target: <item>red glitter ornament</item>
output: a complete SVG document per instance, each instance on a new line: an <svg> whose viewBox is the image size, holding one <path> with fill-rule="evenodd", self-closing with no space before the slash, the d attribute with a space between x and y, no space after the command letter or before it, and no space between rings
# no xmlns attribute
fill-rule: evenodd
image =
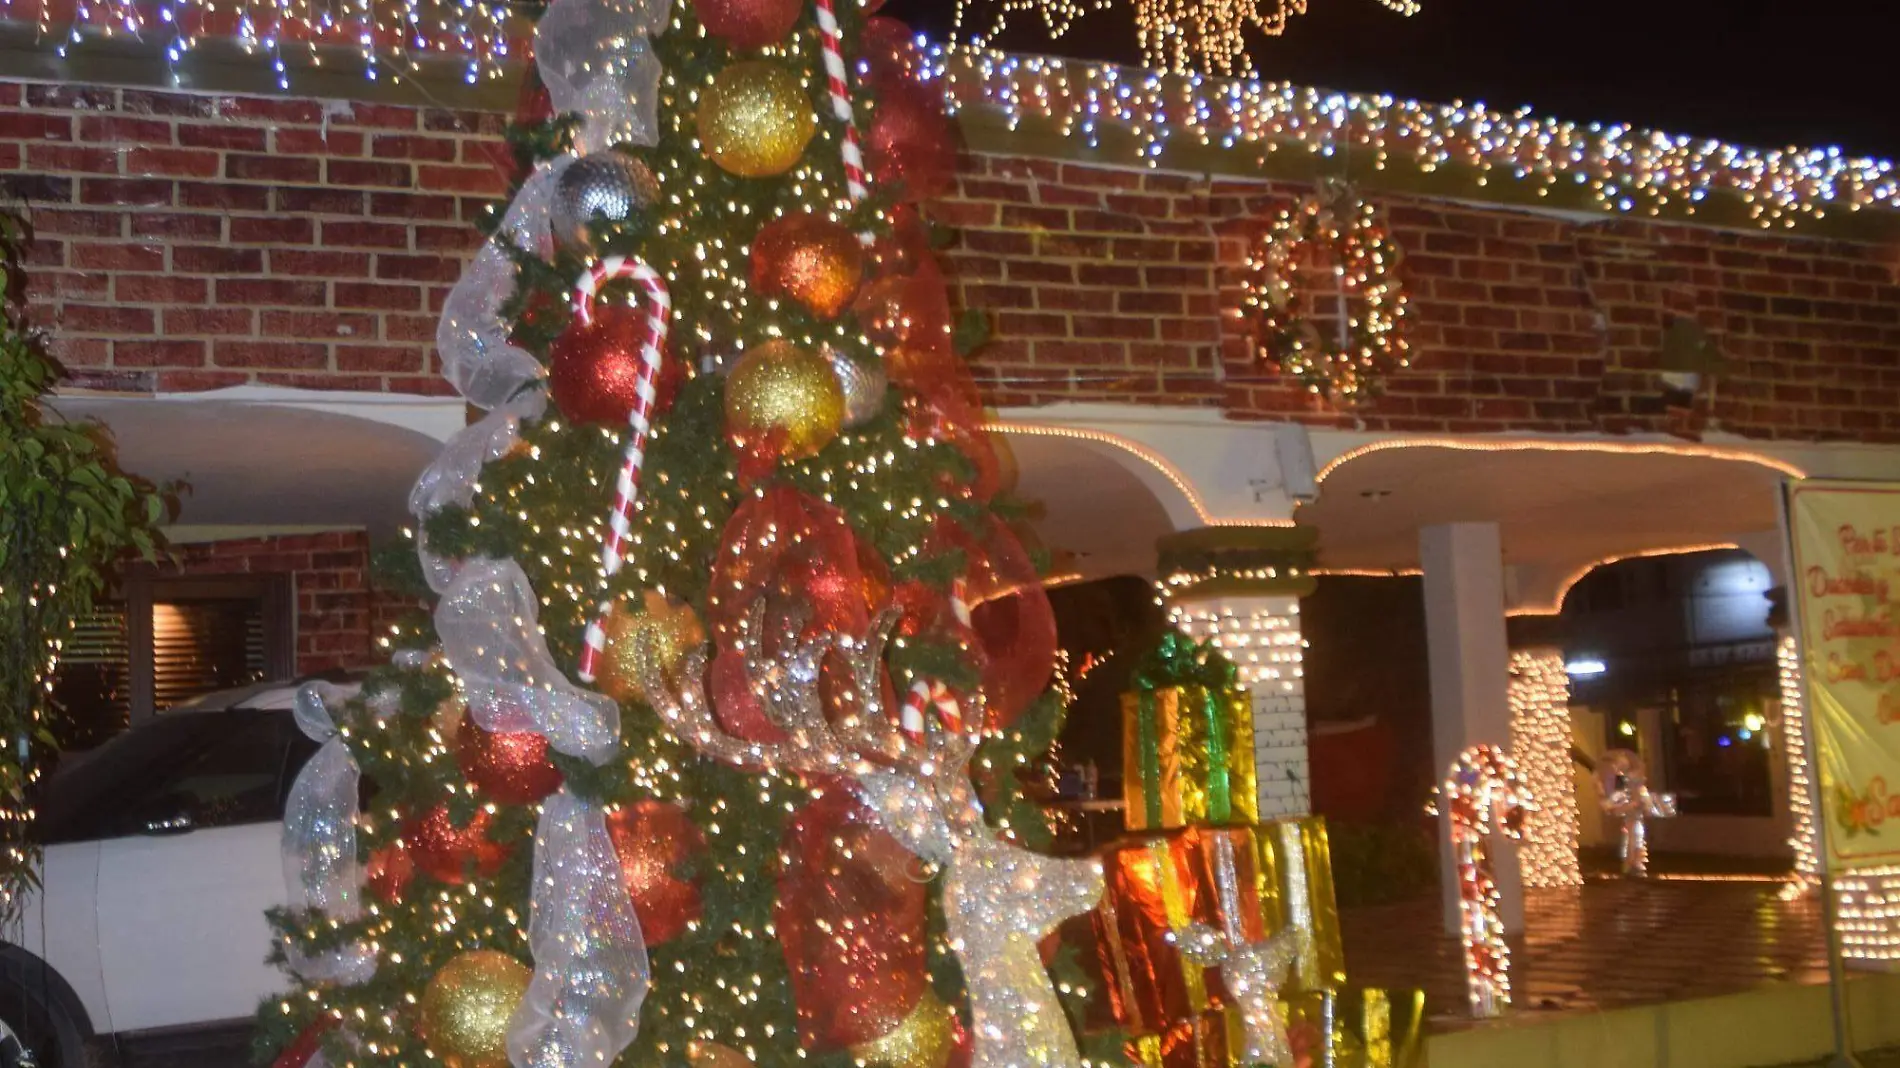
<svg viewBox="0 0 1900 1068"><path fill-rule="evenodd" d="M647 946L659 945L677 936L701 916L701 898L696 883L680 875L685 863L705 848L704 835L680 807L653 800L643 800L607 815L607 829L621 866L623 882L635 908Z"/></svg>
<svg viewBox="0 0 1900 1068"><path fill-rule="evenodd" d="M792 32L803 10L802 0L697 0L693 8L706 32L722 39L731 47L745 49L760 48L782 42Z"/></svg>
<svg viewBox="0 0 1900 1068"><path fill-rule="evenodd" d="M867 162L874 178L880 185L897 187L900 199L914 202L938 197L948 190L954 181L957 147L953 128L943 111L941 97L912 82L885 79L868 132Z"/></svg>
<svg viewBox="0 0 1900 1068"><path fill-rule="evenodd" d="M549 392L562 412L572 421L617 427L624 426L636 400L642 349L648 335L648 320L644 310L611 304L597 307L591 323L576 322L550 346Z"/></svg>
<svg viewBox="0 0 1900 1068"><path fill-rule="evenodd" d="M467 722L458 733L457 748L458 763L465 776L489 798L507 804L526 805L538 802L559 788L563 780L561 774L548 759L549 746L544 736L534 732L489 732Z"/></svg>
<svg viewBox="0 0 1900 1068"><path fill-rule="evenodd" d="M882 1037L900 1024L917 1004L926 987L924 924L926 908L926 884L917 878L915 858L880 826L876 816L847 789L833 789L801 808L790 821L779 847L783 858L775 917L796 1007L802 1046L814 1052L852 1047Z"/></svg>
<svg viewBox="0 0 1900 1068"><path fill-rule="evenodd" d="M485 812L478 811L466 826L456 827L446 805L439 805L423 816L409 821L404 827L402 837L409 855L417 869L437 880L452 885L459 885L466 881L469 869L479 877L490 877L500 870L510 851L508 847L491 840L485 835L493 819Z"/></svg>
<svg viewBox="0 0 1900 1068"><path fill-rule="evenodd" d="M367 860L366 880L369 891L385 904L394 904L400 900L404 890L414 875L415 867L402 841L398 840L372 852Z"/></svg>
<svg viewBox="0 0 1900 1068"><path fill-rule="evenodd" d="M863 273L863 247L857 236L844 226L809 212L780 217L765 225L754 240L751 253L751 272L755 289L768 296L787 295L823 319L835 318L856 295Z"/></svg>

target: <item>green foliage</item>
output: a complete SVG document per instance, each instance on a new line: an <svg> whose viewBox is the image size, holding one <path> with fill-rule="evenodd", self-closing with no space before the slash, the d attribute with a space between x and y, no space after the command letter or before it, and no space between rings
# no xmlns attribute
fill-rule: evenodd
<svg viewBox="0 0 1900 1068"><path fill-rule="evenodd" d="M0 927L17 920L21 891L32 885L37 857L26 836L26 792L38 776L39 753L51 743L46 684L62 641L112 578L113 568L132 554L153 561L160 552L159 524L168 517L164 493L118 468L111 439L97 423L64 421L44 403L64 374L39 334L25 323L23 254L31 236L20 216L0 211L0 273L4 273L5 291L0 313L0 469L0 808L7 811L0 837Z"/></svg>
<svg viewBox="0 0 1900 1068"><path fill-rule="evenodd" d="M953 445L914 438L905 398L895 389L880 415L843 433L813 457L743 476L725 435L723 378L702 372L684 381L649 437L623 570L603 587L597 555L623 452L618 429L575 425L556 410L522 428L520 447L487 465L469 505L441 509L423 522L432 550L448 557L513 558L542 597L538 620L556 663L572 677L584 630L603 598L630 607L652 591L707 615L711 580L731 516L756 490L786 486L835 505L893 583L918 583L945 595L971 562L931 536L941 521L978 531L1001 510L970 492L977 468ZM379 946L385 965L362 987L306 988L260 1007L258 1054L267 1060L326 1013L349 1023L327 1046L333 1066L439 1064L418 1034L415 1003L437 969L463 949L492 948L525 959L534 809L489 803L464 779L445 729L456 713L453 682L444 664L380 672L369 688L395 687L397 711L377 717L360 701L341 712L343 733L374 791L358 840L363 860L388 857L406 822L441 805L458 826L492 808L489 836L512 850L498 874L447 887L419 873L395 900L372 897L366 916L349 924L281 912L272 918L282 940L312 950L365 938ZM592 802L624 806L651 800L677 805L700 829L708 848L672 873L697 882L704 914L682 934L649 950L655 982L620 1068L680 1067L695 1042L718 1041L747 1051L758 1068L847 1068L849 1051L802 1052L784 948L776 934L779 871L787 822L825 783L738 770L700 757L640 702L622 700L620 754L602 767L555 755L569 790ZM773 337L834 348L855 359L879 360L852 315L821 321L791 301L767 301L748 291L746 250L761 223L783 212L836 210L851 228L884 233L878 200L843 210L842 126L832 120L817 31L810 12L772 56L805 76L821 126L797 168L782 179L740 179L709 162L696 141L695 103L714 75L737 57L698 26L691 4L673 4L672 26L651 41L663 65L656 145L632 150L661 180L663 208L594 232L596 253L637 255L668 279L673 306L670 358L692 366L701 349L726 356ZM1015 772L1047 750L1061 722L1060 703L1046 698L984 752L983 796L1030 848L1048 848L1048 829ZM586 264L570 249L548 261L517 249L517 290L506 306L516 344L541 357L568 326L567 294ZM924 634L893 643L888 660L895 686L920 675L966 690L980 684L980 664L964 644ZM928 919L930 981L947 1004L964 1003L963 983L933 888ZM571 116L513 130L509 141L526 164L568 149L575 125ZM1091 985L1070 954L1057 963L1056 981L1076 998ZM855 60L859 8L840 4L847 64ZM1117 1035L1096 1037L1084 1052L1105 1064L1120 1061ZM398 648L428 649L435 641L426 624L397 638ZM980 325L964 322L958 337L980 344ZM876 105L860 93L860 124Z"/></svg>
<svg viewBox="0 0 1900 1068"><path fill-rule="evenodd" d="M1335 891L1341 908L1381 904L1412 899L1436 891L1438 859L1436 841L1426 824L1364 824L1333 822L1327 826Z"/></svg>

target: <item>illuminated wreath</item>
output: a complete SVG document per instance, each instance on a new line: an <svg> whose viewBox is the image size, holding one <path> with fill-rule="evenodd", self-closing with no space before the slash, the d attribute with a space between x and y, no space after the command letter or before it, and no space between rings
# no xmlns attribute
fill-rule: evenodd
<svg viewBox="0 0 1900 1068"><path fill-rule="evenodd" d="M1401 254L1374 207L1343 186L1332 186L1306 198L1280 216L1249 254L1243 299L1254 323L1255 336L1262 358L1319 395L1349 403L1381 393L1383 376L1408 365L1408 348L1403 332L1408 300L1398 276ZM1330 272L1338 299L1338 319L1328 339L1316 323L1309 297L1323 291L1315 270Z"/></svg>

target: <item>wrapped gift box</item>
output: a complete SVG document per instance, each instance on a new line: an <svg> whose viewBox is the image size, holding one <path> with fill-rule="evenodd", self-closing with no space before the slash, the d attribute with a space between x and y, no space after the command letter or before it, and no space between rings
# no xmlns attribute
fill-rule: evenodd
<svg viewBox="0 0 1900 1068"><path fill-rule="evenodd" d="M1259 882L1266 930L1269 935L1290 926L1308 931L1288 989L1301 990L1338 989L1346 983L1344 952L1330 862L1330 853L1324 817L1311 816L1270 822L1256 829Z"/></svg>
<svg viewBox="0 0 1900 1068"><path fill-rule="evenodd" d="M1161 1034L1142 1036L1132 1040L1127 1051L1130 1061L1145 1068L1250 1068L1233 1064L1229 1051L1243 1049L1244 1043L1239 1014L1230 1010L1213 1010L1178 1022Z"/></svg>
<svg viewBox="0 0 1900 1068"><path fill-rule="evenodd" d="M1228 1004L1217 968L1201 968L1184 959L1172 935L1189 923L1200 923L1256 943L1291 925L1307 933L1285 988L1290 991L1330 989L1343 984L1343 953L1322 820L1312 817L1249 828L1191 828L1171 835L1151 837L1117 847L1104 859L1108 890L1094 915L1097 959L1114 1019L1133 1035L1154 1036L1193 1016ZM1222 874L1231 869L1231 885Z"/></svg>
<svg viewBox="0 0 1900 1068"><path fill-rule="evenodd" d="M1290 995L1282 1002L1296 1068L1417 1068L1423 1062L1423 992L1361 989L1338 992L1312 992ZM1144 1068L1255 1068L1237 1061L1232 1052L1245 1048L1244 1028L1237 1009L1212 1010L1178 1022L1162 1033L1131 1039L1127 1052L1130 1061Z"/></svg>
<svg viewBox="0 0 1900 1068"><path fill-rule="evenodd" d="M1257 820L1256 776L1254 762L1251 699L1238 687L1233 667L1215 648L1170 632L1135 672L1135 689L1122 695L1124 738L1124 820L1129 831L1150 831L1195 826L1249 825Z"/></svg>
<svg viewBox="0 0 1900 1068"><path fill-rule="evenodd" d="M1372 988L1310 992L1289 995L1285 1000L1291 1043L1296 1051L1316 1050L1310 1064L1315 1068L1328 1064L1336 1068L1414 1068L1422 1063L1424 1011L1424 994L1418 990L1394 991Z"/></svg>

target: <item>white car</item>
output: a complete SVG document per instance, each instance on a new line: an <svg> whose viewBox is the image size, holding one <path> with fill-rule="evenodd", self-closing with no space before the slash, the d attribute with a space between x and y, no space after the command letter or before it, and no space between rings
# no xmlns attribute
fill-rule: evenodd
<svg viewBox="0 0 1900 1068"><path fill-rule="evenodd" d="M41 798L38 835L44 846L43 887L25 904L23 924L0 944L0 1068L85 1068L88 1039L248 1022L263 999L284 987L284 975L266 962L271 939L264 911L287 900L280 845L284 804L297 773L318 747L296 727L291 710L295 686L281 682L216 693L168 710L57 770Z"/></svg>

